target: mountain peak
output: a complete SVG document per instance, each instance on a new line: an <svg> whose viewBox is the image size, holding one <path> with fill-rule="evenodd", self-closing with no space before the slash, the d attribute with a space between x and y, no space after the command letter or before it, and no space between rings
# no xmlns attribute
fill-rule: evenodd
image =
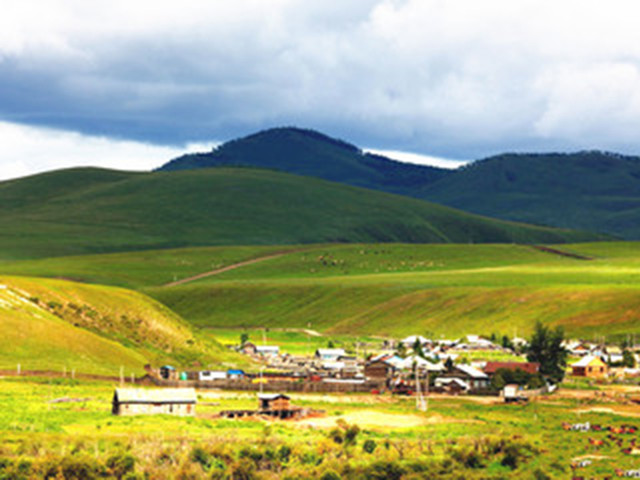
<svg viewBox="0 0 640 480"><path fill-rule="evenodd" d="M402 163L382 156L365 153L358 147L345 141L334 138L314 130L295 127L278 127L259 132L227 142L210 152L204 153L187 154L172 160L158 169L165 171L229 166L263 168L301 175L321 178L327 180L394 193L417 194L420 189L449 173L448 170L435 167Z"/></svg>

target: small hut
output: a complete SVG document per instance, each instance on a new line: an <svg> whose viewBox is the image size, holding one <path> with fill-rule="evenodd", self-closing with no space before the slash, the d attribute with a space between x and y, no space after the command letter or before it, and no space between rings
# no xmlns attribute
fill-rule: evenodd
<svg viewBox="0 0 640 480"><path fill-rule="evenodd" d="M263 411L276 411L289 410L291 409L290 398L289 396L282 394L261 394L258 396L259 400L259 409Z"/></svg>
<svg viewBox="0 0 640 480"><path fill-rule="evenodd" d="M195 415L196 395L195 389L191 388L144 389L124 388L117 388L114 393L112 404L112 413L115 415L140 415L163 414L182 416L191 416Z"/></svg>

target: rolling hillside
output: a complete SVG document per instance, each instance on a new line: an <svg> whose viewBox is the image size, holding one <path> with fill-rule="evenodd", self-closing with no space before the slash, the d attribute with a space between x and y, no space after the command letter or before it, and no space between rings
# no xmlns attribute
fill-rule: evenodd
<svg viewBox="0 0 640 480"><path fill-rule="evenodd" d="M120 288L89 285L66 281L7 276L0 276L0 330L3 340L3 347L0 352L0 368L15 368L19 362L23 370L76 370L83 373L118 375L121 366L129 373L141 374L146 363L158 364L167 363L188 366L196 362L201 365L220 365L226 362L237 364L247 362L241 357L229 352L216 342L200 338L187 323L164 306L140 293Z"/></svg>
<svg viewBox="0 0 640 480"><path fill-rule="evenodd" d="M364 152L354 145L327 136L315 131L296 128L274 128L228 142L207 153L188 154L173 160L162 166L159 170L164 171L230 166L259 167L318 178L371 189L413 196L419 195L421 188L447 175L449 171L445 169L398 162L385 157Z"/></svg>
<svg viewBox="0 0 640 480"><path fill-rule="evenodd" d="M603 152L592 151L572 154L506 154L473 163L425 187L419 197L465 210L494 217L536 224L603 232L629 239L640 239L640 158L617 155Z"/></svg>
<svg viewBox="0 0 640 480"><path fill-rule="evenodd" d="M0 252L3 260L173 247L215 245L271 245L340 242L484 243L488 242L549 243L598 239L595 235L573 231L544 228L489 219L414 199L278 172L240 168L223 168L147 173L129 173L87 168L60 171L0 183L0 204L8 206L0 211Z"/></svg>
<svg viewBox="0 0 640 480"><path fill-rule="evenodd" d="M376 156L365 154L355 146L313 131L290 128L276 128L231 141L210 152L182 156L164 165L160 170L193 169L230 165L267 168L345 183L422 199L491 217L534 224L606 233L621 238L640 240L640 158L597 151L571 153L523 154L503 154L478 161L454 170L407 164Z"/></svg>
<svg viewBox="0 0 640 480"><path fill-rule="evenodd" d="M401 336L416 333L450 337L471 333L492 333L528 335L537 320L553 325L562 325L571 336L620 335L640 332L640 257L635 244L601 243L559 247L594 259L581 260L536 250L523 246L489 245L452 245L411 247L405 245L320 248L314 251L292 253L271 261L230 272L188 285L172 288L154 288L144 290L197 325L212 327L308 327L334 334L382 335Z"/></svg>
<svg viewBox="0 0 640 480"><path fill-rule="evenodd" d="M167 251L85 256L15 262L0 267L16 274L67 276L82 273L84 280L123 284L134 282L139 290L157 299L195 326L216 329L243 328L311 328L329 334L402 336L417 333L449 337L472 333L492 333L528 335L536 320L564 326L569 335L585 336L640 333L640 250L635 242L598 242L556 246L546 251L523 245L368 244L312 245L281 248L282 256L272 257L269 249L245 247L187 248ZM168 281L167 265L182 265L181 279L208 271L214 266L260 258L265 260L173 287L161 286ZM135 279L124 273L124 263L131 263L133 272L142 272Z"/></svg>

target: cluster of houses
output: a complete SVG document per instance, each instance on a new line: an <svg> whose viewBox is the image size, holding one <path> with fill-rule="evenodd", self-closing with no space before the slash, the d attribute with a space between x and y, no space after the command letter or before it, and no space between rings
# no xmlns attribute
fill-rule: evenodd
<svg viewBox="0 0 640 480"><path fill-rule="evenodd" d="M303 356L296 356L280 352L279 346L267 345L258 345L248 342L241 347L240 351L256 360L261 362L269 369L288 373L297 377L308 377L312 376L323 378L329 377L333 378L350 379L363 378L364 361L359 359L354 355L349 354L342 348L321 348L316 350L313 357Z"/></svg>
<svg viewBox="0 0 640 480"><path fill-rule="evenodd" d="M419 335L412 335L398 341L386 341L382 346L388 349L365 359L354 355L342 348L318 348L312 356L284 354L277 345L257 345L251 342L245 343L238 349L263 365L258 373L247 373L238 369L180 372L168 365L155 370L148 366L147 372L156 385L254 389L263 388L255 384L267 384L272 392L286 381L284 389L294 391L322 391L318 383L325 383L328 391L338 391L338 382L347 391L391 390L396 392L411 391L420 385L438 392L482 394L496 391L492 378L500 369L513 371L520 370L531 376L539 372L539 364L523 362L494 362L476 361L465 363L471 352L507 352L514 355L526 347L526 341L519 338L510 339L508 348L477 335L471 335L455 340L431 340ZM622 361L622 353L615 347L606 347L575 341L566 341L564 346L570 355L580 358L570 365L570 375L598 379L618 376L620 371L611 368L611 362ZM292 383L316 383L309 389L294 389ZM623 369L626 376L640 376L640 370Z"/></svg>

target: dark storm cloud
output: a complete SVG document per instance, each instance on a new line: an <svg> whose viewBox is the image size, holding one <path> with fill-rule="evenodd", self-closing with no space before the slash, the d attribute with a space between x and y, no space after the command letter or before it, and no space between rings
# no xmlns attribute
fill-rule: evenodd
<svg viewBox="0 0 640 480"><path fill-rule="evenodd" d="M0 118L8 122L61 128L83 133L167 145L179 145L195 141L222 140L272 126L294 124L317 129L371 148L402 150L451 158L474 158L502 151L598 148L638 152L636 133L640 124L640 34L633 21L636 2L550 1L368 1L344 2L295 0L218 2L188 0L181 2L61 1L37 2L41 13L35 20L31 1L11 2L0 22Z"/></svg>

